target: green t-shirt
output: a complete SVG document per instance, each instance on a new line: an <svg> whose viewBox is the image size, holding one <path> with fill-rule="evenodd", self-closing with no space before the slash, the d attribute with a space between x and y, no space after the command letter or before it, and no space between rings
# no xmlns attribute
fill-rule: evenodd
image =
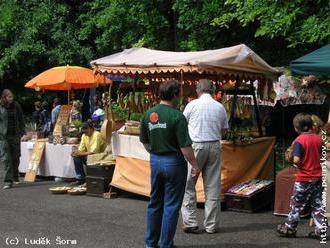
<svg viewBox="0 0 330 248"><path fill-rule="evenodd" d="M188 146L192 144L192 142L189 136L187 122L183 114L179 111L167 105L159 104L144 114L141 125L140 141L144 144L149 144L151 149L151 153L158 154L175 154L182 153L180 149Z"/></svg>

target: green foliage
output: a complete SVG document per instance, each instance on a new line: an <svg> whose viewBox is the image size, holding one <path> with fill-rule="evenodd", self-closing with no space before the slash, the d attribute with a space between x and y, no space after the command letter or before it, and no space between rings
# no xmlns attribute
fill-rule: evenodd
<svg viewBox="0 0 330 248"><path fill-rule="evenodd" d="M141 113L131 113L130 118L130 120L135 121L141 121L143 117L143 114Z"/></svg>
<svg viewBox="0 0 330 248"><path fill-rule="evenodd" d="M83 1L75 0L0 0L0 82L1 88L8 87L14 89L15 93L19 93L19 100L30 99L31 91L24 91L23 86L31 78L50 67L69 64L88 67L91 60L132 47L146 47L164 50L186 51L212 49L245 43L258 53L272 65L286 65L292 60L329 42L330 32L330 4L328 0L296 0L290 1L278 0L274 1L262 0L146 0L87 0Z"/></svg>
<svg viewBox="0 0 330 248"><path fill-rule="evenodd" d="M78 120L76 120L72 122L73 125L75 129L79 130L80 131L82 127L83 124L82 121Z"/></svg>
<svg viewBox="0 0 330 248"><path fill-rule="evenodd" d="M123 108L118 104L114 102L111 105L111 109L114 114L114 117L116 121L124 121L128 120L129 114L129 113L128 109Z"/></svg>
<svg viewBox="0 0 330 248"><path fill-rule="evenodd" d="M258 25L255 33L255 37L266 37L272 39L283 38L288 41L288 47L295 47L301 44L323 42L329 42L330 38L330 2L327 0L299 0L289 1L279 0L275 1L263 0L226 0L225 5L226 13L214 19L213 25L220 27L224 27L229 28L231 24L237 21L244 27L253 24Z"/></svg>

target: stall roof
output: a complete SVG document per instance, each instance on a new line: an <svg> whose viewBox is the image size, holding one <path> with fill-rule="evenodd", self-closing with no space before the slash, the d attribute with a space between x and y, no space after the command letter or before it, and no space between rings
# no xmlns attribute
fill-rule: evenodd
<svg viewBox="0 0 330 248"><path fill-rule="evenodd" d="M95 60L90 63L95 70L116 74L146 74L177 73L181 72L190 73L199 73L224 74L252 76L259 76L273 78L278 75L278 70L269 65L246 45L243 44L235 46L215 50L211 50L192 52L178 52L154 50L145 48L136 48L126 49L121 52Z"/></svg>
<svg viewBox="0 0 330 248"><path fill-rule="evenodd" d="M330 44L327 45L313 52L303 56L291 62L290 66L294 74L305 75L326 76L330 77Z"/></svg>

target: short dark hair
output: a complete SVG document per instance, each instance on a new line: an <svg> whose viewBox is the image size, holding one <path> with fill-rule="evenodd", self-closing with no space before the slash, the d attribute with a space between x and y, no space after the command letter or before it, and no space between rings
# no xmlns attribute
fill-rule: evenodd
<svg viewBox="0 0 330 248"><path fill-rule="evenodd" d="M92 121L90 120L87 121L82 124L82 130L85 130L89 128L94 128L94 125Z"/></svg>
<svg viewBox="0 0 330 248"><path fill-rule="evenodd" d="M53 102L55 105L60 105L60 99L59 98L55 98Z"/></svg>
<svg viewBox="0 0 330 248"><path fill-rule="evenodd" d="M180 88L179 83L175 80L169 80L162 83L161 84L159 90L160 99L163 100L167 101L171 101L175 96L179 96L180 92Z"/></svg>
<svg viewBox="0 0 330 248"><path fill-rule="evenodd" d="M293 120L293 124L295 129L301 132L306 132L313 128L313 121L311 117L311 115L304 113L300 113L296 115Z"/></svg>
<svg viewBox="0 0 330 248"><path fill-rule="evenodd" d="M42 105L40 101L36 101L34 104L36 108L37 107L41 108Z"/></svg>

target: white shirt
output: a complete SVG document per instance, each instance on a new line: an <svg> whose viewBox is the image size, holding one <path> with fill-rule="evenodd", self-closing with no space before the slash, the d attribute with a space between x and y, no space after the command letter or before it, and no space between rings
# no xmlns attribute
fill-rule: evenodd
<svg viewBox="0 0 330 248"><path fill-rule="evenodd" d="M225 109L222 104L213 99L210 94L202 94L199 98L190 102L186 107L183 113L187 120L188 124L189 134L193 142L205 142L221 140L221 133L223 129L228 129L228 122L227 115Z"/></svg>

